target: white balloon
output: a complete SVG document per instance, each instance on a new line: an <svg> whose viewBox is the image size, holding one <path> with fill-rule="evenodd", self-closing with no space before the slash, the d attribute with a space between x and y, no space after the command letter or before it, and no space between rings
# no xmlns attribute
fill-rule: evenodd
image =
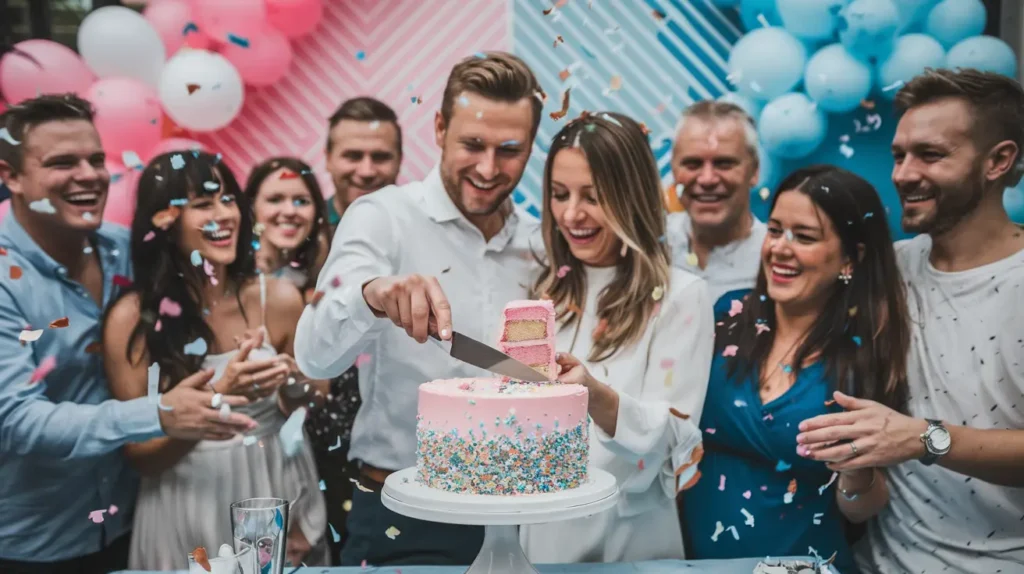
<svg viewBox="0 0 1024 574"><path fill-rule="evenodd" d="M122 6L106 6L93 11L82 21L77 33L78 53L99 78L125 76L142 81L155 88L158 84L162 68L166 59L166 52L160 36L148 21L138 12Z"/></svg>
<svg viewBox="0 0 1024 574"><path fill-rule="evenodd" d="M244 99L244 88L242 79L235 67L219 54L204 50L184 49L177 53L165 65L160 79L158 91L164 110L172 120L183 128L203 132L217 130L229 124L240 112Z"/></svg>

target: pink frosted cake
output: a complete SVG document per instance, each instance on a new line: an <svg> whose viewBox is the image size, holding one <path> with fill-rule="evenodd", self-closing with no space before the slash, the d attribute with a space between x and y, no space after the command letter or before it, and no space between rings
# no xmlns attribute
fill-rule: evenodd
<svg viewBox="0 0 1024 574"><path fill-rule="evenodd" d="M418 481L431 487L452 492L493 495L513 495L552 492L579 487L586 481L589 448L588 431L588 391L580 385L524 383L493 378L467 378L433 381L419 386L417 473Z"/></svg>
<svg viewBox="0 0 1024 574"><path fill-rule="evenodd" d="M555 314L552 302L547 300L522 300L509 303L503 311L503 326L499 341L499 350L513 358L537 370L553 381L558 373L555 361Z"/></svg>

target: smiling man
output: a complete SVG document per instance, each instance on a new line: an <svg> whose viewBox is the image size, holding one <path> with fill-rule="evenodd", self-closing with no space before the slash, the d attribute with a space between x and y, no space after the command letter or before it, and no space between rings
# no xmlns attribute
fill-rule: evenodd
<svg viewBox="0 0 1024 574"><path fill-rule="evenodd" d="M510 53L492 52L464 59L452 69L435 122L436 141L442 151L440 165L420 181L362 196L349 207L340 225L316 289L324 293L318 304L306 308L298 326L295 345L297 362L305 374L319 378L335 378L361 355L359 385L364 402L355 421L348 458L360 461L360 487L353 495L341 565L453 564L470 564L484 540L482 528L425 522L397 514L382 506L380 491L390 473L415 465L418 385L431 380L486 375L484 371L456 362L440 348L423 344L431 331L449 339L452 327L480 341L492 340L498 330L502 309L511 300L526 298L534 254L542 251L537 222L513 207L510 197L525 169L540 119L542 103L536 78L524 62ZM385 533L391 525L401 534L390 539Z"/></svg>
<svg viewBox="0 0 1024 574"><path fill-rule="evenodd" d="M757 183L759 176L756 130L752 119L739 107L725 102L700 101L683 111L672 153L672 170L685 212L668 214L666 235L675 265L707 280L712 301L717 301L728 292L740 292L753 288L759 266L761 245L766 234L766 226L750 212L750 191Z"/></svg>

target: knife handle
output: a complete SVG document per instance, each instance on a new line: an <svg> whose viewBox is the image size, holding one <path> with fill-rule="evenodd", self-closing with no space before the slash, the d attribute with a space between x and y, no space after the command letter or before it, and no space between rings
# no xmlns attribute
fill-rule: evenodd
<svg viewBox="0 0 1024 574"><path fill-rule="evenodd" d="M452 340L444 340L440 338L437 334L431 333L427 339L439 347L443 350L450 355L452 350Z"/></svg>

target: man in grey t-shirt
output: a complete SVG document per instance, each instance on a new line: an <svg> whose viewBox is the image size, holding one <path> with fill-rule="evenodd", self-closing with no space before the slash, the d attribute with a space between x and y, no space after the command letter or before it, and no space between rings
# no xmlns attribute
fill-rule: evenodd
<svg viewBox="0 0 1024 574"><path fill-rule="evenodd" d="M706 280L717 311L729 307L727 293L754 288L760 260L760 250L767 228L750 212L750 191L759 178L756 130L752 119L739 107L725 102L701 101L684 110L678 129L672 156L672 169L680 199L686 211L668 215L666 238L672 253L673 264Z"/></svg>
<svg viewBox="0 0 1024 574"><path fill-rule="evenodd" d="M911 329L911 348L907 359L908 417L873 402L836 394L836 400L847 412L817 417L801 423L797 451L811 459L827 461L840 475L837 482L844 506L857 505L857 515L872 516L867 536L857 548L857 563L863 572L900 573L1024 573L1024 305L1024 232L1010 221L1002 204L1003 189L1020 181L1024 143L1024 91L1016 81L1000 75L972 70L926 71L907 84L896 96L897 109L903 111L892 146L895 163L893 180L902 201L904 230L923 234L896 246L901 276L906 285Z"/></svg>

